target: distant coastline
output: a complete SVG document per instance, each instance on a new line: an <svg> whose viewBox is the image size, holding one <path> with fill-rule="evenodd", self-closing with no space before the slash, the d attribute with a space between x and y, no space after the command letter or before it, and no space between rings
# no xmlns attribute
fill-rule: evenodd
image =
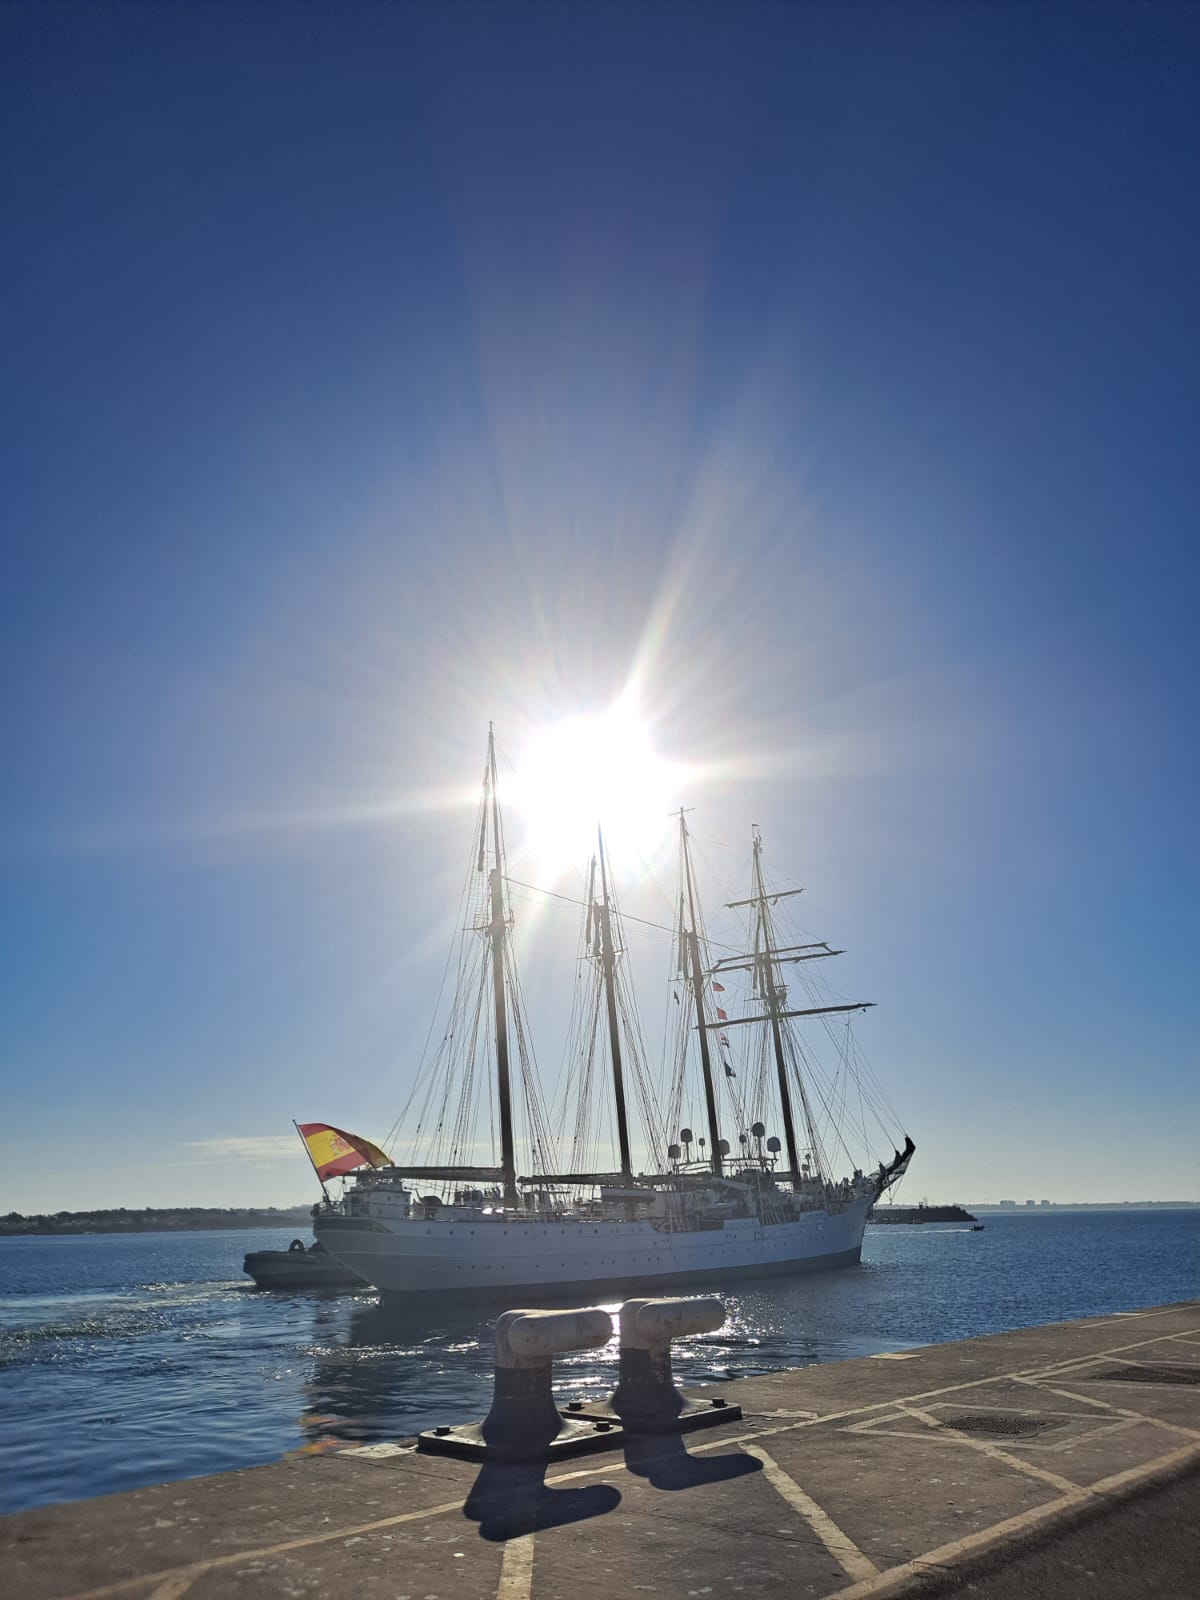
<svg viewBox="0 0 1200 1600"><path fill-rule="evenodd" d="M915 1206L891 1205L876 1205L867 1218L872 1222L975 1222L979 1214L991 1216L1034 1216L1052 1213L1200 1210L1200 1201L1177 1201L1095 1202L1040 1202L1036 1203L992 1202L971 1203L970 1208L957 1204L932 1205L926 1200Z"/></svg>
<svg viewBox="0 0 1200 1600"><path fill-rule="evenodd" d="M311 1222L311 1207L302 1206L287 1208L129 1208L23 1216L15 1211L0 1218L0 1237L70 1234L132 1234L137 1233L256 1229L283 1227L307 1228Z"/></svg>
<svg viewBox="0 0 1200 1600"><path fill-rule="evenodd" d="M127 1208L29 1215L12 1212L0 1218L0 1237L84 1234L121 1234L277 1228L307 1229L311 1222L311 1207L304 1205L285 1208ZM1132 1202L1040 1202L1036 1204L981 1202L969 1205L876 1207L871 1220L878 1222L919 1220L928 1221L972 1221L977 1213L1021 1216L1080 1211L1200 1210L1200 1201L1183 1200L1163 1201L1148 1200Z"/></svg>
<svg viewBox="0 0 1200 1600"><path fill-rule="evenodd" d="M971 1202L971 1211L1009 1215L1038 1215L1046 1212L1162 1210L1200 1209L1200 1201L1186 1200L1141 1200L1137 1201L1073 1202Z"/></svg>

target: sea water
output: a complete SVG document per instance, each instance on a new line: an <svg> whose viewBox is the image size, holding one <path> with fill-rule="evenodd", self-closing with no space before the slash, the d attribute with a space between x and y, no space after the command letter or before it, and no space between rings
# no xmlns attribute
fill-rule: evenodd
<svg viewBox="0 0 1200 1600"><path fill-rule="evenodd" d="M491 1311L382 1308L373 1290L340 1295L256 1291L240 1269L247 1250L286 1247L292 1231L0 1238L0 1511L125 1490L165 1480L256 1465L291 1451L322 1450L410 1436L424 1427L478 1418L488 1409L492 1365ZM730 1313L723 1331L677 1346L675 1370L684 1383L701 1383L1200 1296L1200 1210L986 1215L983 1233L964 1226L871 1226L859 1268L718 1288ZM617 1351L612 1347L558 1362L563 1397L596 1398L612 1389Z"/></svg>

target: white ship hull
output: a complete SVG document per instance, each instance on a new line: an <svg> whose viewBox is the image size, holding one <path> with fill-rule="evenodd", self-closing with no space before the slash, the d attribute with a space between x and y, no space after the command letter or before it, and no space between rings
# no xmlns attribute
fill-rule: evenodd
<svg viewBox="0 0 1200 1600"><path fill-rule="evenodd" d="M664 1286L818 1270L853 1264L859 1260L867 1212L873 1197L864 1193L833 1213L815 1209L788 1221L766 1224L754 1217L730 1219L718 1226L691 1231L662 1230L645 1221L550 1219L525 1222L506 1218L419 1220L327 1216L316 1221L315 1232L331 1254L391 1298L433 1294L481 1298L553 1293L582 1290L590 1295L602 1287L640 1288L651 1293Z"/></svg>

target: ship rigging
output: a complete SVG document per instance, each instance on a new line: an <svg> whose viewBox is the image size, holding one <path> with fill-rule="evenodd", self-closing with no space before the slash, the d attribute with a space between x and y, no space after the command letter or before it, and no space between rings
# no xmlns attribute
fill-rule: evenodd
<svg viewBox="0 0 1200 1600"><path fill-rule="evenodd" d="M832 1139L850 1156L837 1114L846 1110L853 1077L864 1138L868 1108L882 1127L891 1107L845 1031L832 1078L822 1076L796 1025L812 1020L839 1046L832 1028L870 1005L819 992L809 976L817 963L840 954L825 942L780 936L778 906L799 891L773 889L766 880L761 833L752 830L751 896L725 905L748 920L746 949L714 957L703 919L687 812L679 811L679 896L669 988L675 1012L674 1039L655 1075L642 1039L612 867L600 830L587 880L571 1035L554 1116L547 1109L518 974L494 732L489 733L484 779L452 963L456 972L439 1041L418 1073L409 1104L386 1143L393 1147L408 1133L407 1150L357 1177L341 1202L320 1208L315 1231L331 1252L389 1294L555 1288L575 1283L654 1284L834 1265L857 1260L868 1207L907 1169L914 1147L910 1138L867 1171L835 1181L828 1147ZM814 1004L792 1005L783 974L796 967ZM729 1016L723 1003L729 985L742 991L743 1015ZM701 1110L704 1133L697 1137L683 1120ZM755 1042L735 1055L732 1029ZM766 1128L777 1117L784 1141ZM641 1123L635 1140L631 1102Z"/></svg>

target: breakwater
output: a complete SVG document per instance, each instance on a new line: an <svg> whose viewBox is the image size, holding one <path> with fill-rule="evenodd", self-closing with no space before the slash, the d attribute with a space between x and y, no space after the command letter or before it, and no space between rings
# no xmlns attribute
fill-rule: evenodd
<svg viewBox="0 0 1200 1600"><path fill-rule="evenodd" d="M970 1213L958 1205L940 1206L921 1205L916 1207L887 1206L874 1208L868 1217L869 1222L891 1224L949 1223L955 1222L974 1223L977 1219Z"/></svg>

